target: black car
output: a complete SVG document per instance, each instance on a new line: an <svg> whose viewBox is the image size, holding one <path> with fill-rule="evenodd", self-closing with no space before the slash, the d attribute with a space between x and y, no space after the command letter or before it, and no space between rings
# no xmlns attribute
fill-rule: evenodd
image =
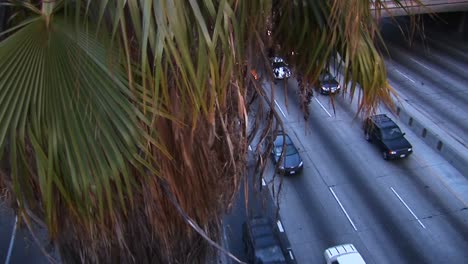
<svg viewBox="0 0 468 264"><path fill-rule="evenodd" d="M271 154L272 159L275 165L279 162L283 149L283 143L285 143L285 147L284 156L282 162L278 167L279 172L282 174L287 174L291 175L300 173L303 168L303 161L299 154L297 149L288 135L285 132L281 131L276 135L276 138L274 140L274 145Z"/></svg>
<svg viewBox="0 0 468 264"><path fill-rule="evenodd" d="M275 80L283 80L288 79L291 75L291 71L288 65L282 58L278 57L272 57L271 60L273 73Z"/></svg>
<svg viewBox="0 0 468 264"><path fill-rule="evenodd" d="M337 93L341 90L341 86L340 85L336 79L332 74L328 72L325 72L320 75L319 80L320 89L320 93L325 94L332 94Z"/></svg>
<svg viewBox="0 0 468 264"><path fill-rule="evenodd" d="M380 114L378 115L374 115L367 118L364 124L365 139L370 142L374 142L380 149L385 160L392 159L404 158L408 156L414 152L412 146L404 136L405 134L400 129L397 124L386 115L384 114Z"/></svg>
<svg viewBox="0 0 468 264"><path fill-rule="evenodd" d="M243 239L247 257L248 259L248 263L257 264L284 264L288 263L282 248L277 232L274 231L272 223L268 218L260 217L251 219L243 224Z"/></svg>

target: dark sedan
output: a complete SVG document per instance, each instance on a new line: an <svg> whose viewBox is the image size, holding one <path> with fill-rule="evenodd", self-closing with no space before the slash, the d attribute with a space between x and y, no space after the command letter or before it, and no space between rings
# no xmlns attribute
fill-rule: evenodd
<svg viewBox="0 0 468 264"><path fill-rule="evenodd" d="M341 90L341 86L340 85L334 76L328 72L326 72L321 74L319 78L320 92L323 94L332 94L337 93Z"/></svg>
<svg viewBox="0 0 468 264"><path fill-rule="evenodd" d="M278 171L283 174L294 175L292 174L297 174L301 172L303 168L303 163L302 159L299 154L297 149L290 138L287 134L283 132L279 132L276 137L274 141L274 145L271 154L273 161L275 165L280 161L281 155L283 151L283 146L285 146L284 155L282 163L278 167Z"/></svg>

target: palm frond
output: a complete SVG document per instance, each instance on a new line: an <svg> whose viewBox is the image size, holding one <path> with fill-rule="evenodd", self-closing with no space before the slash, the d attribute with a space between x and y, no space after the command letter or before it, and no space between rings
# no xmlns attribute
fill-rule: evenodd
<svg viewBox="0 0 468 264"><path fill-rule="evenodd" d="M107 52L103 46L83 32L75 32L73 27L57 19L50 25L52 29L48 30L44 20L38 19L28 24L0 44L0 70L1 81L0 99L2 104L0 119L5 125L0 129L0 144L4 144L8 138L14 135L14 142L22 142L13 160L22 160L21 156L31 146L37 158L35 163L38 167L39 188L45 197L45 208L49 213L49 221L53 219L49 212L54 211L52 201L64 200L84 218L103 217L106 208L112 208L114 202L113 193L116 187L122 206L129 193L130 185L122 183L122 178L130 176L121 173L128 171L128 159L132 161L143 136L138 130L137 110L128 100L131 95L128 90L122 69L111 52ZM28 168L33 164L24 163ZM28 188L25 184L20 188ZM93 201L94 194L98 198ZM54 226L50 221L49 226Z"/></svg>

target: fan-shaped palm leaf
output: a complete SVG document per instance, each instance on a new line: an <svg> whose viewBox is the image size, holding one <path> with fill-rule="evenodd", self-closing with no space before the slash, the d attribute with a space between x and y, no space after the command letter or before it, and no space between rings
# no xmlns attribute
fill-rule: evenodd
<svg viewBox="0 0 468 264"><path fill-rule="evenodd" d="M36 164L40 192L45 198L45 205L49 226L54 227L52 220L58 217L51 214L55 211L53 201L63 200L81 217L88 218L103 217L106 208L111 208L114 202L125 204L124 200L131 198L131 179L128 175L129 161L134 160L137 147L142 140L142 134L138 130L137 108L132 105L129 99L133 98L126 87L126 81L118 60L119 56L106 51L101 44L84 32L80 32L63 21L55 20L48 27L41 18L30 23L0 44L0 75L1 99L0 119L3 125L0 130L0 143L9 140L11 153L17 153L10 159L18 162L12 167L15 190L32 190L37 186L32 186L25 180L20 181L26 175L19 175L20 166L31 168L30 177L34 177ZM37 195L32 192L26 192L24 197L19 196L21 204L26 204L21 198L27 199ZM28 154L36 153L36 161L28 160ZM119 196L114 196L115 190Z"/></svg>

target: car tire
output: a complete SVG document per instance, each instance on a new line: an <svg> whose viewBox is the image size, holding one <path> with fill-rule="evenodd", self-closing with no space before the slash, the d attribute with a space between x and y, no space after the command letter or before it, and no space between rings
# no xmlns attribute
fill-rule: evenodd
<svg viewBox="0 0 468 264"><path fill-rule="evenodd" d="M382 156L383 154L383 159L386 160L390 159L389 158L388 155L386 151L381 152L383 153Z"/></svg>
<svg viewBox="0 0 468 264"><path fill-rule="evenodd" d="M364 134L365 140L369 142L371 142L372 141L369 133L366 131Z"/></svg>

